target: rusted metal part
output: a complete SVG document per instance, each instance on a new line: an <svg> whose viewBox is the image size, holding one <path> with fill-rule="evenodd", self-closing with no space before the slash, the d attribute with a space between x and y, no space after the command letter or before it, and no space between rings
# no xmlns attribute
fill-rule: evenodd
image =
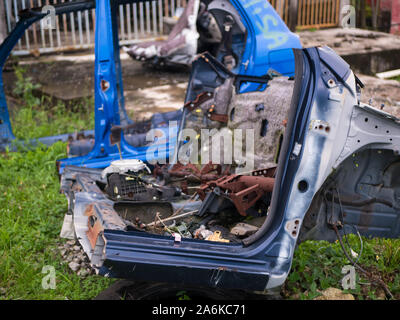
<svg viewBox="0 0 400 320"><path fill-rule="evenodd" d="M246 210L254 206L257 201L264 195L264 191L258 186L260 185L254 185L252 186L247 188L239 192L230 194L229 196L233 202L238 211L242 216L246 216L247 215Z"/></svg>
<svg viewBox="0 0 400 320"><path fill-rule="evenodd" d="M213 164L211 161L203 167L201 171L201 174L207 174L214 171L219 175L221 175L222 168L221 165L217 164Z"/></svg>
<svg viewBox="0 0 400 320"><path fill-rule="evenodd" d="M227 123L228 121L228 116L225 114L219 114L215 113L215 105L213 104L208 110L207 116L210 120L217 121L224 123Z"/></svg>
<svg viewBox="0 0 400 320"><path fill-rule="evenodd" d="M75 178L76 180L71 191L77 194L81 194L84 200L83 215L88 217L86 234L93 250L95 248L98 237L105 230L126 230L127 225L114 209L114 203L108 199L95 182L95 180L88 174L81 173L71 176L71 178ZM77 207L76 210L80 210Z"/></svg>
<svg viewBox="0 0 400 320"><path fill-rule="evenodd" d="M216 187L224 188L229 187L234 192L238 192L243 189L236 181L239 177L244 186L248 187L257 184L261 184L261 188L268 192L272 192L274 179L263 179L266 178L273 178L275 175L276 167L271 167L273 168L261 169L252 171L250 176L236 174L227 176L227 172L225 171L222 177L214 181L211 181L202 185L199 189L198 193L201 199L204 200L207 191ZM229 182L234 182L234 184L228 185ZM258 176L262 179L257 179Z"/></svg>
<svg viewBox="0 0 400 320"><path fill-rule="evenodd" d="M246 217L247 213L247 210L255 205L258 200L264 195L272 192L275 180L272 176L274 173L275 168L270 169L265 169L253 171L251 176L241 175L236 174L223 177L217 180L209 182L201 186L198 191L199 196L203 201L206 197L207 193L212 192L215 188L219 188L224 196L229 198L233 203L240 214Z"/></svg>
<svg viewBox="0 0 400 320"><path fill-rule="evenodd" d="M125 230L127 226L123 221L118 214L113 208L112 203L107 202L98 201L100 202L91 203L86 206L85 215L88 216L88 229L86 233L91 245L92 249L95 248L98 236L106 229L113 230Z"/></svg>
<svg viewBox="0 0 400 320"><path fill-rule="evenodd" d="M189 192L187 180L182 180L181 183L181 187L182 191L186 194L189 194Z"/></svg>
<svg viewBox="0 0 400 320"><path fill-rule="evenodd" d="M208 113L208 118L211 120L220 122L225 123L229 122L228 121L228 116L225 114Z"/></svg>
<svg viewBox="0 0 400 320"><path fill-rule="evenodd" d="M174 164L172 168L168 170L166 165L161 167L156 165L152 173L156 176L160 176L165 178L172 177L185 179L186 187L187 188L187 181L194 182L203 183L207 181L217 180L222 174L222 166L219 164L212 164L211 161L207 164L200 170L196 165L189 163L185 165L178 163ZM228 167L222 175L226 175L229 171L229 167Z"/></svg>
<svg viewBox="0 0 400 320"><path fill-rule="evenodd" d="M255 185L259 185L260 188L265 192L272 192L274 184L274 178L266 177L245 176L244 176L241 176L239 179L245 186L250 187Z"/></svg>
<svg viewBox="0 0 400 320"><path fill-rule="evenodd" d="M197 96L195 100L191 101L188 101L184 106L184 108L186 108L191 112L205 102L212 99L213 98L213 94L210 92L203 92Z"/></svg>
<svg viewBox="0 0 400 320"><path fill-rule="evenodd" d="M94 204L92 203L87 206L85 211L85 215L88 216L88 229L86 233L87 236L91 245L92 249L94 249L96 244L98 235L104 230L94 211Z"/></svg>
<svg viewBox="0 0 400 320"><path fill-rule="evenodd" d="M180 177L185 177L191 175L196 175L196 176L200 175L200 171L194 164L190 163L184 165L180 163L175 163L172 168L168 171L171 176Z"/></svg>

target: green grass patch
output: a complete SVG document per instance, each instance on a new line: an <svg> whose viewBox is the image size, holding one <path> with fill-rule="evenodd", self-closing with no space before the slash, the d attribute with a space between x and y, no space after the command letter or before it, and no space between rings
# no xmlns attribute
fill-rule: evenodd
<svg viewBox="0 0 400 320"><path fill-rule="evenodd" d="M400 81L400 76L398 76L390 79L395 80Z"/></svg>
<svg viewBox="0 0 400 320"><path fill-rule="evenodd" d="M6 153L0 156L0 284L1 290L0 295L2 299L90 299L109 286L111 280L97 276L81 278L71 271L63 260L58 250L57 246L64 241L59 238L63 217L67 210L67 202L65 196L59 193L59 181L55 166L55 160L66 157L66 147L64 143L59 142L48 148L43 145L27 152ZM47 265L52 266L56 269L56 289L42 289L42 279L47 274L42 274L42 268Z"/></svg>
<svg viewBox="0 0 400 320"><path fill-rule="evenodd" d="M0 155L0 299L90 299L109 286L113 280L98 276L80 277L71 271L59 252L58 245L65 242L59 237L64 215L67 211L67 201L64 195L59 193L59 180L55 165L56 160L66 157L66 143L59 142L50 147L42 145L34 149L17 152L7 152ZM16 68L17 81L13 93L19 103L12 113L14 135L23 140L93 128L93 99L85 100L73 107L67 107L61 103L53 105L48 97L35 97L34 92L38 87L33 85L30 78L26 77L24 69ZM47 274L42 272L43 266L54 266L56 274L56 289L46 289L42 288L42 280Z"/></svg>
<svg viewBox="0 0 400 320"><path fill-rule="evenodd" d="M18 66L15 70L17 80L12 93L16 101L16 105L11 112L11 118L14 134L17 139L24 140L67 133L71 133L79 131L93 129L94 127L94 98L89 98L83 99L67 106L65 103L59 100L55 101L50 97L43 95L37 93L40 86L32 83L32 79L26 75L26 70Z"/></svg>
<svg viewBox="0 0 400 320"><path fill-rule="evenodd" d="M287 280L283 291L288 298L312 299L320 295L319 291L332 287L342 289L341 282L344 276L341 272L343 266L350 264L345 257L338 242L332 243L325 241L307 241L299 245L295 252L291 271ZM380 238L368 239L363 236L363 252L358 263L369 271L380 275L396 298L400 300L400 239L384 239ZM343 290L354 295L356 299L362 300L367 299L375 299L382 296L382 289L370 284L368 279L361 273L357 271L357 283L355 290ZM360 245L358 237L354 235L348 235L349 243L355 252L360 252Z"/></svg>

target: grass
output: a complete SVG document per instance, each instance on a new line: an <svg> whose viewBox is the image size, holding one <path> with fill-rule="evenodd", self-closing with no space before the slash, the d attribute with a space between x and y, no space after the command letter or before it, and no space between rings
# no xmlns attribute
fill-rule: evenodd
<svg viewBox="0 0 400 320"><path fill-rule="evenodd" d="M66 157L66 144L59 142L50 147L40 146L34 149L0 154L0 299L90 299L109 286L114 280L96 276L80 277L70 270L62 259L57 247L64 241L59 238L63 217L67 210L67 202L64 195L59 194L59 181L55 166L55 160ZM69 132L93 127L93 104L90 100L85 100L73 108L58 103L54 106L48 98L35 96L36 87L21 69L16 69L17 81L13 94L20 102L20 107L13 110L13 126L16 136L22 139ZM341 268L345 265L349 264L341 251L339 244L322 241L305 241L296 249L291 272L283 289L284 296L289 299L312 299L319 295L321 290L331 287L341 288ZM370 270L381 275L395 296L400 299L400 239L364 239L364 250L360 263ZM376 299L382 296L380 289L368 284L368 279L358 276L356 289L347 291L353 294L356 299ZM42 284L42 268L47 265L55 267L56 276L56 289L43 289ZM356 237L350 235L350 244L357 253L360 245ZM178 299L188 299L183 293Z"/></svg>
<svg viewBox="0 0 400 320"><path fill-rule="evenodd" d="M0 286L2 288L1 299L90 299L109 285L110 279L95 276L86 278L81 278L74 274L62 260L57 247L62 240L59 238L63 217L67 210L67 202L64 195L59 193L59 183L54 164L55 160L66 156L65 152L66 148L65 144L59 142L48 148L42 146L27 152L4 153L0 158ZM53 266L56 271L56 289L43 289L41 284L43 279L42 268L47 265Z"/></svg>
<svg viewBox="0 0 400 320"><path fill-rule="evenodd" d="M59 193L59 180L55 166L55 160L66 157L66 143L59 142L50 147L40 146L32 150L17 152L6 152L0 156L0 299L91 299L108 286L113 280L97 276L82 278L73 273L62 259L57 247L63 240L59 238L63 217L67 210L67 202L65 196ZM13 95L20 105L13 110L13 127L15 136L21 139L27 139L93 128L93 105L89 99L83 101L72 110L61 103L52 106L48 97L35 97L34 92L37 88L25 74L23 69L16 69L17 80ZM47 265L55 267L56 276L56 289L42 289L42 279L47 275L42 273L42 268Z"/></svg>
<svg viewBox="0 0 400 320"><path fill-rule="evenodd" d="M332 243L325 241L307 241L299 245L295 252L292 268L284 288L284 293L287 298L312 299L320 295L320 291L333 287L341 289L341 281L344 276L341 272L343 266L350 264L345 257L338 242ZM386 239L380 238L368 239L363 236L363 243L364 247L359 262L364 268L376 275L381 276L394 296L400 300L400 239ZM356 288L352 290L344 290L344 292L353 294L355 298L361 300L383 298L383 290L369 283L369 279L357 272ZM360 248L360 244L357 236L353 235L349 235L349 243L355 252L359 252Z"/></svg>
<svg viewBox="0 0 400 320"><path fill-rule="evenodd" d="M400 76L398 76L391 79L396 80L400 82Z"/></svg>
<svg viewBox="0 0 400 320"><path fill-rule="evenodd" d="M12 123L15 136L21 140L26 140L41 137L92 129L94 128L94 102L93 98L83 99L76 103L67 106L61 101L53 101L49 96L35 94L39 88L39 85L34 85L31 78L26 76L26 70L20 67L16 67L15 72L17 79L15 87L12 93L14 98L20 107L13 108L11 112Z"/></svg>

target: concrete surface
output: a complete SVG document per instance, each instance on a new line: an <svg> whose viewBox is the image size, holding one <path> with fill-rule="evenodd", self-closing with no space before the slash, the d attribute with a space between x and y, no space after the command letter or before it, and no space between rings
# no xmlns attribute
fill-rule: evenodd
<svg viewBox="0 0 400 320"><path fill-rule="evenodd" d="M362 93L362 101L378 108L385 104L384 110L400 116L400 83L393 80L382 80L364 74L371 74L374 70L385 68L385 70L400 68L400 36L366 30L333 28L314 31L303 31L299 33L303 46L307 47L319 45L328 45L340 54L349 63L366 86ZM130 116L135 120L149 117L152 113L169 111L181 108L184 100L189 74L188 70L179 70L159 71L146 68L140 63L131 59L126 53L121 53L126 108ZM44 55L37 58L33 57L21 58L18 64L27 69L26 77L32 77L32 82L41 84L40 90L44 93L66 102L72 101L93 95L94 55L90 52L52 55ZM6 92L10 93L15 83L15 76L13 72L4 72L3 76ZM10 97L10 109L13 103Z"/></svg>
<svg viewBox="0 0 400 320"><path fill-rule="evenodd" d="M140 63L131 59L127 54L123 53L121 57L126 108L129 115L135 120L146 118L155 112L164 112L180 109L183 105L189 73L185 70L171 71L159 71L146 68ZM33 83L38 83L42 86L38 89L45 94L66 102L93 96L94 92L94 54L79 54L50 55L37 58L26 58L19 61L20 66L27 69L26 76L31 77ZM10 93L15 84L16 78L13 72L5 72L3 76L6 93Z"/></svg>
<svg viewBox="0 0 400 320"><path fill-rule="evenodd" d="M384 104L383 110L399 118L400 118L400 81L394 80L385 80L370 76L364 75L357 75L366 87L362 90L361 101L369 104L378 109L382 109L382 104Z"/></svg>
<svg viewBox="0 0 400 320"><path fill-rule="evenodd" d="M349 63L354 71L364 74L373 75L378 72L382 72L400 68L400 36L381 32L352 28L345 29L341 28L333 28L314 31L303 31L299 33L300 39L304 47L311 47L321 45L327 45L333 49L345 60Z"/></svg>
<svg viewBox="0 0 400 320"><path fill-rule="evenodd" d="M364 52L368 53L385 50L400 50L400 37L392 34L354 28L330 28L328 29L324 29L313 31L302 31L298 33L300 37L301 42L304 47L311 47L321 45L327 45L334 49L339 55L344 56L352 54L355 52L359 53Z"/></svg>

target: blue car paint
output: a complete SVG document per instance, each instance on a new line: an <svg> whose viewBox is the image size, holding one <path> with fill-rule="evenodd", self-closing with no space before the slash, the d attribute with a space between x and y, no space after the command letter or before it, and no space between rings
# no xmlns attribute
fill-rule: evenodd
<svg viewBox="0 0 400 320"><path fill-rule="evenodd" d="M239 73L247 75L262 76L272 69L286 76L293 76L295 71L294 64L294 58L292 48L301 48L301 44L298 36L289 30L281 18L268 1L264 0L230 0L239 13L245 26L247 31L246 48L242 58ZM260 90L259 84L253 83L242 84L240 93Z"/></svg>
<svg viewBox="0 0 400 320"><path fill-rule="evenodd" d="M123 103L121 68L120 69L119 50L114 50L114 48L119 48L117 29L112 27L115 23L116 15L118 3L99 0L96 6L95 59L95 143L91 152L84 156L59 160L59 172L62 173L63 168L67 165L85 166L91 168L103 168L109 165L111 161L122 158L127 159L139 159L148 162L155 160L160 160L165 161L173 151L175 146L177 127L167 128L156 128L164 133L165 143L158 141L154 144L146 147L133 147L125 140L123 132L121 134L120 151L116 144L112 145L110 141L111 127L115 125L120 125L121 110L125 110ZM107 86L106 90L102 90L102 82Z"/></svg>
<svg viewBox="0 0 400 320"><path fill-rule="evenodd" d="M96 8L99 12L96 16L96 25L95 96L95 145L92 151L86 156L69 159L59 160L60 174L66 165L82 165L93 168L101 168L106 164L120 157L116 146L111 146L109 140L111 125L118 125L120 122L116 98L117 91L116 84L118 79L122 85L121 73L120 69L116 70L113 62L120 58L113 48L117 46L118 40L112 29L110 22L113 16L109 4L99 0ZM233 3L243 18L248 31L244 59L249 59L249 66L242 66L243 74L252 75L265 75L272 66L277 71L286 75L294 75L294 58L290 47L301 47L298 37L290 32L273 8L267 1L249 2L242 2L234 0ZM163 160L167 159L173 154L176 143L177 134L172 137L168 135L168 145L163 146L157 145L157 149L162 150L160 154L154 153L154 157L147 157L148 147L134 148L128 144L122 136L121 145L121 154L124 159L134 158L149 162L155 160L159 157ZM255 83L243 83L240 91L245 92L264 89L266 87ZM104 76L104 72L109 72L106 77L111 87L103 94L100 89L100 82ZM119 105L119 110L124 110L123 105ZM272 28L269 27L269 21L272 21ZM289 66L280 66L287 63ZM275 49L271 54L270 49ZM270 50L264 50L266 46ZM251 13L246 13L249 9ZM179 130L174 128L174 132ZM266 27L263 23L267 23Z"/></svg>
<svg viewBox="0 0 400 320"><path fill-rule="evenodd" d="M149 147L133 147L129 145L121 134L120 154L117 146L110 143L110 128L115 125L131 123L125 111L121 68L119 50L113 50L119 47L116 18L119 4L130 3L140 1L125 0L115 1L97 0L96 11L95 66L95 144L91 152L84 156L59 160L57 165L61 174L65 165L73 165L94 168L104 168L112 161L122 157L126 159L134 158L146 161L165 160L172 154L176 144L178 127L174 127L167 131L164 127L159 129L165 133L165 144L158 142L154 145ZM246 44L239 71L240 74L262 76L271 68L285 75L290 76L294 74L294 62L291 48L301 48L298 37L289 30L270 4L265 0L231 0L233 5L238 11L247 30ZM0 47L0 65L2 68L12 49L28 27L46 15L37 10L34 15L26 19L22 17L13 31ZM3 147L10 144L15 138L12 132L3 86L0 81L0 125L1 143ZM267 86L249 82L241 84L240 92L246 92L258 90L262 91ZM36 140L49 145L59 140L64 140L69 135L62 135L53 137L40 138ZM95 6L93 1L75 3L76 7L83 6L87 9ZM57 8L67 8L68 4L56 5L56 14L65 13L65 9L57 10ZM101 80L106 80L109 85L107 90L101 91Z"/></svg>

